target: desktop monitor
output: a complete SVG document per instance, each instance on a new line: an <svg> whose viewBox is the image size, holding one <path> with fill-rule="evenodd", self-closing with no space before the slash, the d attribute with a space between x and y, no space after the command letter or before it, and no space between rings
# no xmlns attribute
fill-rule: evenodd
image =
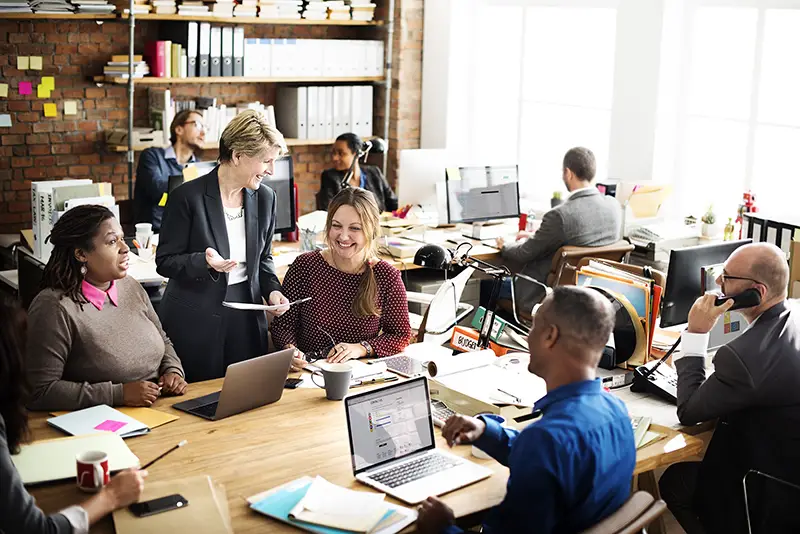
<svg viewBox="0 0 800 534"><path fill-rule="evenodd" d="M446 212L444 194L439 198L438 190L443 190L445 169L454 164L453 157L444 149L406 149L400 151L398 172L397 189L399 205L405 205L420 206L424 212Z"/></svg>
<svg viewBox="0 0 800 534"><path fill-rule="evenodd" d="M448 223L468 223L515 217L519 217L519 196L518 169L516 165L499 166L450 167L446 169L445 176Z"/></svg>
<svg viewBox="0 0 800 534"><path fill-rule="evenodd" d="M261 182L275 191L277 199L276 205L277 217L274 233L291 232L295 230L297 216L296 212L294 179L293 174L293 164L291 156L285 156L275 161L273 174ZM168 194L183 183L185 178L181 175L171 175L168 180Z"/></svg>
<svg viewBox="0 0 800 534"><path fill-rule="evenodd" d="M703 294L703 281L701 273L701 269L712 265L724 263L734 250L746 244L752 243L751 239L724 242L716 244L696 246L671 250L665 292L662 300L661 321L660 325L663 328L688 322L688 313L696 299Z"/></svg>

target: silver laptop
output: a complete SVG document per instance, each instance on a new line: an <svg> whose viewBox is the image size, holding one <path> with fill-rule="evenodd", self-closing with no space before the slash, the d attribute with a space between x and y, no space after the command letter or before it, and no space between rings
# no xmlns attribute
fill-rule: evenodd
<svg viewBox="0 0 800 534"><path fill-rule="evenodd" d="M355 478L361 482L410 504L416 504L433 495L441 495L489 477L493 472L484 467L436 448L427 379L419 377L378 389L347 397L345 403L352 462Z"/></svg>
<svg viewBox="0 0 800 534"><path fill-rule="evenodd" d="M210 420L217 420L275 402L281 398L295 349L287 349L233 364L228 366L221 391L175 404L173 408Z"/></svg>

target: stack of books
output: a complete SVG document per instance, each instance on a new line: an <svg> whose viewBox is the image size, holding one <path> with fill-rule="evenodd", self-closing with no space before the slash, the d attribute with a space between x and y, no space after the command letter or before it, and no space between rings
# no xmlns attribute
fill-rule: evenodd
<svg viewBox="0 0 800 534"><path fill-rule="evenodd" d="M34 13L66 14L70 14L75 11L75 7L66 0L31 0L30 7ZM104 4L105 0L98 0Z"/></svg>
<svg viewBox="0 0 800 534"><path fill-rule="evenodd" d="M105 0L74 0L74 3L77 8L77 12L80 13L109 14L114 12L116 8L115 5L109 3ZM48 2L52 2L52 0L47 0Z"/></svg>
<svg viewBox="0 0 800 534"><path fill-rule="evenodd" d="M32 13L32 9L30 4L24 0L0 0L0 13Z"/></svg>
<svg viewBox="0 0 800 534"><path fill-rule="evenodd" d="M327 7L328 5L329 20L351 20L351 13L350 6L343 0L330 0L326 2Z"/></svg>
<svg viewBox="0 0 800 534"><path fill-rule="evenodd" d="M153 13L158 14L177 14L177 9L175 0L152 0L151 4L153 8Z"/></svg>
<svg viewBox="0 0 800 534"><path fill-rule="evenodd" d="M204 15L208 14L209 10L208 6L201 1L183 0L177 8L177 12L179 15L190 16Z"/></svg>
<svg viewBox="0 0 800 534"><path fill-rule="evenodd" d="M107 76L127 78L129 74L128 55L114 55L108 63L104 67L104 75ZM133 58L133 78L140 78L150 73L148 65L143 60L142 55L135 55Z"/></svg>
<svg viewBox="0 0 800 534"><path fill-rule="evenodd" d="M352 20L363 21L373 21L376 4L370 2L370 0L350 0Z"/></svg>
<svg viewBox="0 0 800 534"><path fill-rule="evenodd" d="M211 11L214 17L226 17L228 18L233 17L233 12L235 4L233 0L216 0L213 4L213 6Z"/></svg>
<svg viewBox="0 0 800 534"><path fill-rule="evenodd" d="M142 14L147 14L151 12L152 7L149 3L149 0L134 0L133 12L137 15ZM119 13L130 14L130 5L128 1L124 0L115 0L116 6L116 11Z"/></svg>
<svg viewBox="0 0 800 534"><path fill-rule="evenodd" d="M302 18L310 20L326 20L328 17L327 3L323 0L306 0L302 14Z"/></svg>
<svg viewBox="0 0 800 534"><path fill-rule="evenodd" d="M258 13L258 0L242 0L241 3L236 5L234 9L234 17L249 17L253 18L257 17Z"/></svg>
<svg viewBox="0 0 800 534"><path fill-rule="evenodd" d="M301 13L303 9L303 0L260 0L259 7L259 18L278 19L302 19Z"/></svg>

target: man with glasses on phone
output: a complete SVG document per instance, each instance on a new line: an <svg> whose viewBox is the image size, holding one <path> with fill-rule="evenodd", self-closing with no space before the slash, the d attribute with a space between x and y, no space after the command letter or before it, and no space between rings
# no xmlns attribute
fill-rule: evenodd
<svg viewBox="0 0 800 534"><path fill-rule="evenodd" d="M165 148L153 147L144 150L140 156L136 174L134 201L135 223L144 222L152 224L154 232L159 232L164 209L161 200L168 191L169 176L182 174L185 165L198 161L195 155L201 151L206 129L201 112L194 110L183 110L176 114L170 126L170 146Z"/></svg>
<svg viewBox="0 0 800 534"><path fill-rule="evenodd" d="M800 315L787 300L789 271L785 255L781 249L767 242L741 246L729 257L717 282L726 296L739 296L745 307L737 308L750 324L741 336L718 349L714 358L714 372L706 377L706 355L710 331L720 317L734 306L734 299L716 306L716 295L707 294L697 299L689 313L687 330L682 334L681 353L674 358L678 375L677 408L679 419L685 425L719 419L714 435L702 462L679 463L668 468L659 482L662 496L681 525L690 534L701 532L747 532L746 506L755 532L799 532L800 525L785 523L798 517L783 504L800 499L800 493L782 484L751 473L746 484L749 507L745 501L744 476L752 469L797 484L800 480Z"/></svg>

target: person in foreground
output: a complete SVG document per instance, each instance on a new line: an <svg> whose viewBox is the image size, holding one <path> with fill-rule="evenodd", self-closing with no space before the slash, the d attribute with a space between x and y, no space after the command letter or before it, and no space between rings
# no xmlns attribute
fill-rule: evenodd
<svg viewBox="0 0 800 534"><path fill-rule="evenodd" d="M447 420L442 433L450 446L473 443L510 469L506 496L498 506L489 511L483 527L483 533L532 533L579 532L595 524L616 511L629 498L636 453L630 419L623 402L603 390L600 380L595 378L595 371L605 345L614 326L614 314L609 302L591 289L568 286L554 288L535 315L533 328L528 337L530 356L529 371L543 378L547 385L547 394L535 403L534 410L542 413L541 419L525 428L522 432L502 427L494 420L456 415ZM461 532L454 524L453 511L435 497L431 497L421 505L418 527L422 533Z"/></svg>
<svg viewBox="0 0 800 534"><path fill-rule="evenodd" d="M715 306L715 295L708 294L697 299L689 313L687 331L682 334L682 351L674 358L678 375L677 394L678 416L682 424L690 425L719 418L714 434L702 462L684 462L669 467L659 482L662 497L683 528L690 534L706 532L747 532L742 478L751 469L800 485L800 315L786 299L789 271L785 255L780 248L766 242L741 246L729 257L717 282L725 295L735 295L753 288L761 297L760 305L739 310L750 324L739 337L718 349L713 361L715 371L706 378L706 356L710 331L717 321L734 303L730 299L720 306ZM800 492L780 485L755 478L748 486L751 519L754 523L753 532L800 532L800 521L796 513L796 503Z"/></svg>
<svg viewBox="0 0 800 534"><path fill-rule="evenodd" d="M497 247L501 252L503 259L522 266L521 273L546 284L555 251L564 246L598 247L612 244L620 239L622 214L620 205L615 198L603 195L593 184L596 171L596 160L591 150L579 146L569 150L564 156L562 168L563 181L570 195L567 201L546 213L538 230L532 234L520 232L515 243L507 243L501 238L497 238ZM539 286L528 283L519 283L514 289L524 309L531 309L542 297L542 290ZM506 279L500 298L511 299L511 279ZM482 283L481 303L486 305L491 284Z"/></svg>
<svg viewBox="0 0 800 534"><path fill-rule="evenodd" d="M137 281L127 275L129 251L119 223L111 211L102 206L86 205L68 210L56 223L49 238L54 248L43 274L42 290L31 303L29 337L27 345L27 379L33 390L28 406L34 410L76 410L100 404L114 406L149 406L162 394L182 395L186 388L182 366L145 291Z"/></svg>
<svg viewBox="0 0 800 534"><path fill-rule="evenodd" d="M185 164L197 162L196 154L200 152L205 139L205 126L201 112L194 110L183 110L176 114L170 126L170 144L167 148L151 147L144 150L139 158L136 175L134 201L135 222L151 223L154 231L159 233L163 216L164 208L160 203L162 198L168 191L169 176L182 174Z"/></svg>
<svg viewBox="0 0 800 534"><path fill-rule="evenodd" d="M25 321L24 313L4 298L0 298L0 496L0 532L32 534L87 534L90 526L112 511L136 502L142 493L146 471L129 470L119 473L98 493L81 504L67 508L49 516L37 507L33 497L27 492L11 458L11 454L17 453L28 432L26 412L24 406L26 393L23 356Z"/></svg>
<svg viewBox="0 0 800 534"><path fill-rule="evenodd" d="M320 189L316 197L318 210L328 211L331 200L342 190L342 182L355 158L354 172L349 181L349 187L365 189L374 195L380 212L397 210L398 206L398 199L378 167L359 163L358 158L362 149L363 143L360 137L353 133L345 133L336 138L333 148L333 158L334 168L325 170L321 176Z"/></svg>
<svg viewBox="0 0 800 534"><path fill-rule="evenodd" d="M187 380L193 382L223 377L228 365L268 353L267 320L264 312L237 310L223 306L223 301L256 304L267 303L282 307L266 313L277 316L286 311L288 300L283 296L272 258L271 250L276 218L276 193L261 181L273 173L275 160L287 151L283 135L254 110L247 110L235 116L222 133L219 144L219 166L206 175L184 184L172 193L166 207L156 256L157 272L169 280L159 311L166 331L172 340L185 368Z"/></svg>
<svg viewBox="0 0 800 534"><path fill-rule="evenodd" d="M284 281L284 288L288 297L294 300L311 297L310 301L293 307L283 316L272 323L273 341L276 347L297 347L298 353L293 365L301 368L304 360L324 358L331 362L341 362L362 357L394 355L402 351L408 343L411 332L405 288L399 271L385 261L377 259L375 245L379 230L379 211L374 198L367 190L350 188L342 191L331 201L326 223L327 250L306 253L298 257L289 268Z"/></svg>

